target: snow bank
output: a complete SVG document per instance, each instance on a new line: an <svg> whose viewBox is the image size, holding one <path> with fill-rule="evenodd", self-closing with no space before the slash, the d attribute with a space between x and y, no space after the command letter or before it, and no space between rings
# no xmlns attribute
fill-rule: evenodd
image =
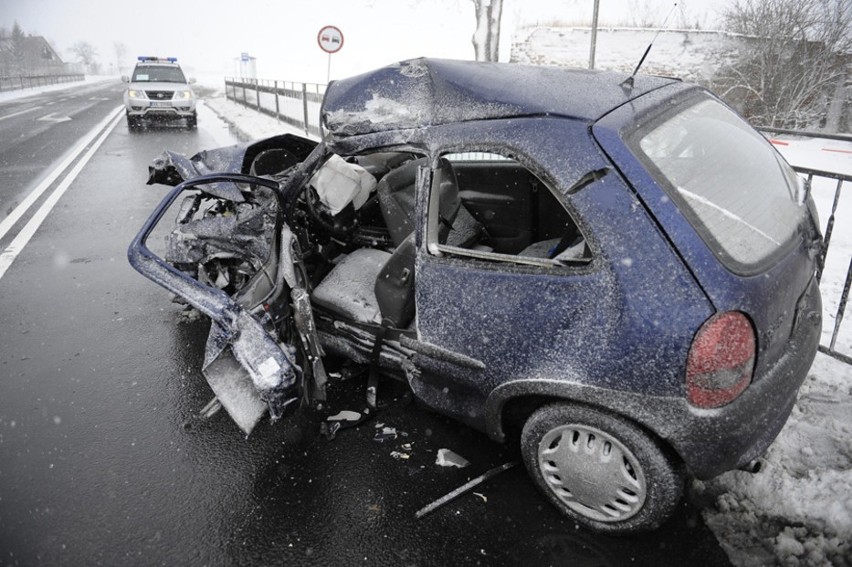
<svg viewBox="0 0 852 567"><path fill-rule="evenodd" d="M93 76L87 75L82 81L78 81L33 87L22 89L11 90L0 93L0 102L4 102L32 96L38 94L78 88L98 83L113 81L117 82L121 79L117 76L107 76L97 75Z"/></svg>
<svg viewBox="0 0 852 567"><path fill-rule="evenodd" d="M257 140L288 133L311 138L304 131L256 110L227 99L224 92L224 80L220 77L205 77L198 78L198 84L212 93L203 97L203 103L222 119L236 129L244 140Z"/></svg>
<svg viewBox="0 0 852 567"><path fill-rule="evenodd" d="M840 362L819 354L799 395L799 399L788 422L766 455L762 471L755 475L738 471L727 473L709 482L695 481L693 499L705 503L704 518L736 565L753 566L772 564L789 565L852 565L852 375L852 369Z"/></svg>

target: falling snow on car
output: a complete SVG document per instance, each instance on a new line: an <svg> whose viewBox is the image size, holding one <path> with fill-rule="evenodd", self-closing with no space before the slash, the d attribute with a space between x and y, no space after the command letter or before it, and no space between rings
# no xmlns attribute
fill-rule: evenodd
<svg viewBox="0 0 852 567"><path fill-rule="evenodd" d="M202 369L220 403L247 434L267 412L275 420L324 399L330 360L342 360L365 371L365 415L373 411L381 378L403 380L421 402L501 440L518 437L527 470L546 498L571 519L602 532L625 533L658 527L678 504L687 474L701 479L750 465L766 450L784 424L816 352L821 322L820 297L814 275L821 244L811 199L780 155L733 111L701 87L666 78L515 65L417 59L330 84L321 110L326 135L321 143L289 135L185 157L168 151L152 163L149 182L175 186L147 221L128 251L133 267L212 320ZM177 215L160 254L149 249L148 239L166 213Z"/></svg>

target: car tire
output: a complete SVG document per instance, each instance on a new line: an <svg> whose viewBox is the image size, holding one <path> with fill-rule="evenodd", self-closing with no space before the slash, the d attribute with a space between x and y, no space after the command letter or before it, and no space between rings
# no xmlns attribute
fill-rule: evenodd
<svg viewBox="0 0 852 567"><path fill-rule="evenodd" d="M139 119L127 115L127 123L129 131L138 131L141 127L141 123Z"/></svg>
<svg viewBox="0 0 852 567"><path fill-rule="evenodd" d="M188 128L191 129L195 129L197 126L197 114L193 114L192 116L186 118L186 123Z"/></svg>
<svg viewBox="0 0 852 567"><path fill-rule="evenodd" d="M562 513L579 523L599 532L611 534L624 534L655 529L670 517L682 496L685 476L681 462L658 440L630 421L610 413L579 404L560 403L542 406L527 419L521 435L521 447L524 463L537 486Z"/></svg>

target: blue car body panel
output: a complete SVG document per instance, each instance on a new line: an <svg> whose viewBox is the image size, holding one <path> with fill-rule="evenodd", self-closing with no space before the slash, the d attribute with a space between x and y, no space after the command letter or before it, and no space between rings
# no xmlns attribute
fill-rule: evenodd
<svg viewBox="0 0 852 567"><path fill-rule="evenodd" d="M819 235L811 217L804 208L800 226L791 241L786 243L764 269L747 274L736 273L724 265L675 203L642 163L626 146L624 138L637 127L636 115L640 116L666 100L663 90L636 101L628 108L618 108L594 125L594 135L625 177L629 179L638 197L654 216L706 293L717 311L741 311L751 319L758 333L758 358L755 373L756 381L780 358L792 334L796 306L814 276L815 259L819 249ZM683 97L700 93L695 87L679 86L674 96Z"/></svg>
<svg viewBox="0 0 852 567"><path fill-rule="evenodd" d="M688 347L697 328L712 314L712 307L696 282L617 174L607 175L572 195L563 196L567 206L584 224L584 233L597 257L590 266L547 269L502 266L433 256L421 245L417 267L417 296L418 330L423 340L482 361L486 368L466 386L485 396L500 384L520 378L567 381L659 396L683 396L685 363ZM547 174L556 188L568 189L586 172L611 166L593 142L586 122L554 118L531 118L466 124L465 137L473 146L517 146L519 159L534 170L547 163ZM459 125L432 128L432 146L457 138ZM520 148L516 141L532 138L537 143ZM565 147L571 147L570 160L565 157Z"/></svg>

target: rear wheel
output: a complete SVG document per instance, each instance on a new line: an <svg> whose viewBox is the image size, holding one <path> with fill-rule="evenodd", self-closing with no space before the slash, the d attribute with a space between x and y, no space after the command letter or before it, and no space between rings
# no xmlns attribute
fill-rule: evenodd
<svg viewBox="0 0 852 567"><path fill-rule="evenodd" d="M539 488L562 513L580 523L600 532L619 534L655 529L669 517L680 500L684 482L682 466L659 441L631 422L618 416L578 404L562 403L542 407L532 414L523 428L521 443L523 458L529 473Z"/></svg>

